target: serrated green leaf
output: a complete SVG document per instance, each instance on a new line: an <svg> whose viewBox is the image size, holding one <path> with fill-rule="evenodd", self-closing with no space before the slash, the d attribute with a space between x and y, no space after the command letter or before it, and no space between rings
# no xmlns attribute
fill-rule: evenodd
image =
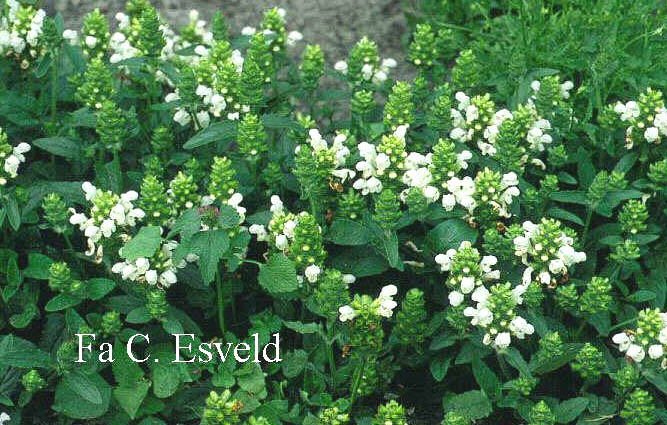
<svg viewBox="0 0 667 425"><path fill-rule="evenodd" d="M188 140L183 146L184 149L194 149L198 147L204 146L214 142L221 143L230 142L236 137L237 125L235 121L223 121L225 122L214 123L200 131Z"/></svg>
<svg viewBox="0 0 667 425"><path fill-rule="evenodd" d="M258 281L262 287L272 294L293 292L299 288L294 262L286 257L281 253L276 253L270 257L266 264L261 266L258 277Z"/></svg>
<svg viewBox="0 0 667 425"><path fill-rule="evenodd" d="M488 397L481 391L470 391L450 397L445 397L443 400L443 407L444 411L455 411L470 420L475 421L489 416L492 411L492 404Z"/></svg>
<svg viewBox="0 0 667 425"><path fill-rule="evenodd" d="M32 144L54 155L66 158L72 160L79 160L81 156L80 144L64 137L51 137L49 138L42 138L34 140Z"/></svg>
<svg viewBox="0 0 667 425"><path fill-rule="evenodd" d="M136 236L135 236L123 246L120 255L123 258L131 262L139 258L151 258L155 253L159 247L162 241L160 228L155 226L142 226Z"/></svg>

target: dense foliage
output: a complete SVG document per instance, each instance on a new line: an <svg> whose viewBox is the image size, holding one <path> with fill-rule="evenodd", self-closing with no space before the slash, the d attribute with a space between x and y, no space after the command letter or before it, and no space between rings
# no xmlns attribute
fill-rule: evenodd
<svg viewBox="0 0 667 425"><path fill-rule="evenodd" d="M415 25L404 56L418 70L413 81L392 81L393 58L382 59L374 42L364 37L340 61L329 67L319 46L302 44L302 34L286 29L285 10L266 10L259 26L231 35L222 12L206 23L193 11L188 25L175 32L146 0L130 0L112 27L97 9L85 16L81 30L71 30L27 1L8 0L0 5L0 360L0 424L305 424L598 424L648 425L667 422L667 241L667 144L665 4L660 1L422 1L409 11ZM273 342L279 332L281 362L239 362L232 355L201 360L187 345ZM134 341L136 363L125 354L126 343L137 333L150 335L150 342ZM79 334L96 334L92 351L80 350ZM177 352L174 334L194 334Z"/></svg>

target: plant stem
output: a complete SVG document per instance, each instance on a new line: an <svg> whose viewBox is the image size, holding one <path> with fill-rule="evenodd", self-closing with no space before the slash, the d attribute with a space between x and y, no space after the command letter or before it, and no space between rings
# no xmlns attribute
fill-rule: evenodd
<svg viewBox="0 0 667 425"><path fill-rule="evenodd" d="M221 333L221 335L224 339L225 330L224 303L222 287L222 280L220 271L218 269L215 276L217 297L217 302L218 318L219 326Z"/></svg>
<svg viewBox="0 0 667 425"><path fill-rule="evenodd" d="M592 218L593 212L593 207L591 206L587 206L587 210L585 223L581 239L581 246L584 247L585 245L587 236Z"/></svg>
<svg viewBox="0 0 667 425"><path fill-rule="evenodd" d="M355 371L355 374L353 379L352 386L350 392L350 404L349 409L351 410L355 402L356 396L367 361L367 356L365 355L361 358L361 362Z"/></svg>
<svg viewBox="0 0 667 425"><path fill-rule="evenodd" d="M335 320L330 318L327 322L327 351L330 371L332 383L332 387L336 389L336 365L333 350L333 341L335 326Z"/></svg>
<svg viewBox="0 0 667 425"><path fill-rule="evenodd" d="M57 123L57 85L58 73L57 62L58 56L57 51L53 51L53 61L51 65L51 124L52 126L51 131L54 136Z"/></svg>

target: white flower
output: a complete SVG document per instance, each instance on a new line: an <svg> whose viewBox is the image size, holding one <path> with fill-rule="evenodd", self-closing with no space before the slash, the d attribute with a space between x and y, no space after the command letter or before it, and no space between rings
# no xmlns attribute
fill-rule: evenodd
<svg viewBox="0 0 667 425"><path fill-rule="evenodd" d="M381 299L380 304L378 307L377 312L380 316L388 318L392 316L393 310L397 305L397 304L394 300L390 298Z"/></svg>
<svg viewBox="0 0 667 425"><path fill-rule="evenodd" d="M316 265L309 265L305 270L305 275L307 280L311 283L315 283L318 279L319 274L321 273L321 268Z"/></svg>
<svg viewBox="0 0 667 425"><path fill-rule="evenodd" d="M155 270L148 270L145 274L145 278L147 283L154 285L157 283L158 279L157 271Z"/></svg>
<svg viewBox="0 0 667 425"><path fill-rule="evenodd" d="M467 307L464 311L464 315L468 317L472 317L471 324L474 326L486 327L492 323L493 319L493 313L487 308L476 309L473 307Z"/></svg>
<svg viewBox="0 0 667 425"><path fill-rule="evenodd" d="M300 32L296 31L290 31L292 32L288 33L286 41L287 45L291 46L295 44L297 42L303 40L303 36Z"/></svg>
<svg viewBox="0 0 667 425"><path fill-rule="evenodd" d="M173 117L173 120L178 123L182 126L184 126L190 123L191 119L191 118L189 114L186 110L182 109L178 109L175 113Z"/></svg>
<svg viewBox="0 0 667 425"><path fill-rule="evenodd" d="M67 29L63 31L62 36L70 45L75 45L77 41L78 37L77 31L71 30L72 29Z"/></svg>
<svg viewBox="0 0 667 425"><path fill-rule="evenodd" d="M255 34L256 33L256 29L254 27L246 26L242 28L241 33L242 35L247 36L251 36Z"/></svg>
<svg viewBox="0 0 667 425"><path fill-rule="evenodd" d="M383 287L380 294L380 298L390 298L397 294L397 287L394 285L388 285Z"/></svg>
<svg viewBox="0 0 667 425"><path fill-rule="evenodd" d="M663 345L667 345L667 327L664 327L659 334L658 339Z"/></svg>
<svg viewBox="0 0 667 425"><path fill-rule="evenodd" d="M463 301L464 299L464 295L457 291L453 291L449 293L448 298L451 305L455 307L459 306Z"/></svg>
<svg viewBox="0 0 667 425"><path fill-rule="evenodd" d="M664 353L663 346L659 344L654 344L656 345L651 345L648 350L649 357L654 360L658 359L662 357Z"/></svg>
<svg viewBox="0 0 667 425"><path fill-rule="evenodd" d="M558 253L558 257L563 260L564 264L568 266L585 261L586 261L586 252L578 252L573 249L570 245L566 245L559 248Z"/></svg>
<svg viewBox="0 0 667 425"><path fill-rule="evenodd" d="M650 143L656 142L660 137L658 128L654 127L649 127L645 130L644 134L644 138Z"/></svg>
<svg viewBox="0 0 667 425"><path fill-rule="evenodd" d="M284 204L283 203L278 195L272 195L270 199L271 204L270 211L274 214L282 213Z"/></svg>
<svg viewBox="0 0 667 425"><path fill-rule="evenodd" d="M646 354L644 350L641 346L634 344L630 344L626 352L626 355L636 362L640 362L644 359Z"/></svg>
<svg viewBox="0 0 667 425"><path fill-rule="evenodd" d="M494 345L499 348L502 349L508 348L511 342L511 337L509 333L507 332L500 332L496 337L494 341Z"/></svg>
<svg viewBox="0 0 667 425"><path fill-rule="evenodd" d="M254 224L250 226L248 230L250 234L256 235L258 241L266 241L268 236L265 226L258 224Z"/></svg>
<svg viewBox="0 0 667 425"><path fill-rule="evenodd" d="M293 220L289 220L284 223L283 228L283 233L290 239L294 237L294 231L296 227L296 222Z"/></svg>
<svg viewBox="0 0 667 425"><path fill-rule="evenodd" d="M285 234L281 234L277 236L276 237L275 242L276 246L279 250L283 250L287 249L288 245L288 241L287 236L283 235Z"/></svg>
<svg viewBox="0 0 667 425"><path fill-rule="evenodd" d="M98 40L96 37L88 35L88 36L85 37L85 43L87 47L92 49L93 48L96 46Z"/></svg>
<svg viewBox="0 0 667 425"><path fill-rule="evenodd" d="M353 284L356 280L356 278L354 275L350 274L345 274L341 277L343 278L343 282L349 285L349 284Z"/></svg>
<svg viewBox="0 0 667 425"><path fill-rule="evenodd" d="M0 425L4 425L4 423L10 420L11 420L11 418L6 412L2 412L0 415Z"/></svg>
<svg viewBox="0 0 667 425"><path fill-rule="evenodd" d="M521 317L517 316L510 322L509 329L517 338L522 339L527 335L530 335L534 333L534 327Z"/></svg>
<svg viewBox="0 0 667 425"><path fill-rule="evenodd" d="M347 63L344 61L339 61L334 64L334 69L337 71L342 73L343 74L347 74L348 68Z"/></svg>
<svg viewBox="0 0 667 425"><path fill-rule="evenodd" d="M616 334L612 337L612 341L619 346L619 350L622 352L628 351L627 350L631 343L630 337L624 332L623 332Z"/></svg>
<svg viewBox="0 0 667 425"><path fill-rule="evenodd" d="M356 316L356 312L351 306L347 305L346 305L339 308L339 319L341 322L345 322L351 320L353 320Z"/></svg>
<svg viewBox="0 0 667 425"><path fill-rule="evenodd" d="M450 194L444 194L442 198L442 204L443 208L447 211L452 211L456 204L456 198L454 195Z"/></svg>
<svg viewBox="0 0 667 425"><path fill-rule="evenodd" d="M471 277L467 276L462 279L460 284L461 286L461 292L465 294L472 292L475 287L475 279Z"/></svg>

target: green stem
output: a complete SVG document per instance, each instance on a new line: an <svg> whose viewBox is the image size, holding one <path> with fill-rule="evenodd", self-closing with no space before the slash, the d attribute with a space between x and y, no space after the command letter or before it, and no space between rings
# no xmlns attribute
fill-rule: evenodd
<svg viewBox="0 0 667 425"><path fill-rule="evenodd" d="M70 251L74 252L74 249L70 239L67 233L63 233L63 235L65 242L67 246Z"/></svg>
<svg viewBox="0 0 667 425"><path fill-rule="evenodd" d="M58 71L57 62L58 56L57 51L53 51L53 61L51 67L51 124L52 126L51 131L54 136L57 123L57 87Z"/></svg>
<svg viewBox="0 0 667 425"><path fill-rule="evenodd" d="M368 356L364 355L359 365L355 371L355 373L350 392L350 404L349 408L351 412L351 410L355 402L356 396L367 361L367 357Z"/></svg>
<svg viewBox="0 0 667 425"><path fill-rule="evenodd" d="M584 227L581 240L581 246L584 247L585 245L587 236L591 222L593 213L593 207L591 206L587 206L587 213Z"/></svg>
<svg viewBox="0 0 667 425"><path fill-rule="evenodd" d="M224 304L222 282L221 274L219 270L216 270L215 280L216 280L217 303L218 317L219 326L221 333L221 335L224 339L225 329Z"/></svg>
<svg viewBox="0 0 667 425"><path fill-rule="evenodd" d="M336 365L333 350L333 342L335 327L335 318L332 320L330 317L327 324L327 351L330 371L332 383L332 386L335 390L336 386Z"/></svg>

